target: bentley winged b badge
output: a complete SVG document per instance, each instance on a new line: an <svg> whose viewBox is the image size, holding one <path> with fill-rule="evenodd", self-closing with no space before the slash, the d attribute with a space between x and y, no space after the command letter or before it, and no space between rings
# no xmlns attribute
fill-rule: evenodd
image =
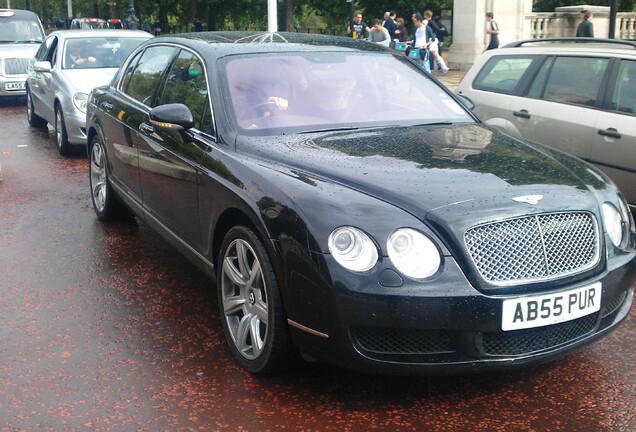
<svg viewBox="0 0 636 432"><path fill-rule="evenodd" d="M515 201L529 204L534 205L536 205L543 197L543 195L527 195L525 196L513 197L512 199Z"/></svg>

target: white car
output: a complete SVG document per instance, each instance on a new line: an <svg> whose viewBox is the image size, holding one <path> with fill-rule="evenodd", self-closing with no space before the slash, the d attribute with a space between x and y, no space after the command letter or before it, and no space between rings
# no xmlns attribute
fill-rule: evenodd
<svg viewBox="0 0 636 432"><path fill-rule="evenodd" d="M0 9L0 96L24 96L27 66L29 59L33 57L44 39L44 32L40 21L36 14L30 11L7 9Z"/></svg>
<svg viewBox="0 0 636 432"><path fill-rule="evenodd" d="M27 100L27 115L30 126L41 127L49 123L54 127L56 144L60 154L67 154L73 145L86 145L86 101L92 88L109 83L123 61L132 50L152 35L142 31L128 30L93 30L89 32L68 30L52 32L46 39L34 57L28 63L26 90Z"/></svg>

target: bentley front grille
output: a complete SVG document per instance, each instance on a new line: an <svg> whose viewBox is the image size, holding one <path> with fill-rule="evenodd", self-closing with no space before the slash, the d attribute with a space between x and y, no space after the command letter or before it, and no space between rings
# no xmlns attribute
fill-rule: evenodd
<svg viewBox="0 0 636 432"><path fill-rule="evenodd" d="M585 271L595 266L600 259L599 248L599 231L594 215L583 212L551 213L513 219L474 227L467 231L464 237L466 246L475 265L483 279L495 285L507 285L551 280Z"/></svg>

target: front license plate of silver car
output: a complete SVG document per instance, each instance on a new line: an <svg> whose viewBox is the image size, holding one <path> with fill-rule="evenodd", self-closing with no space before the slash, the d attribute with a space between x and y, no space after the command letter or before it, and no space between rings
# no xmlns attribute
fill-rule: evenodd
<svg viewBox="0 0 636 432"><path fill-rule="evenodd" d="M8 91L25 90L25 82L8 82L10 83L5 83L5 90Z"/></svg>
<svg viewBox="0 0 636 432"><path fill-rule="evenodd" d="M507 331L539 327L569 321L582 317L600 310L602 287L601 281L593 284L563 292L551 294L519 297L503 301L502 322L502 330Z"/></svg>

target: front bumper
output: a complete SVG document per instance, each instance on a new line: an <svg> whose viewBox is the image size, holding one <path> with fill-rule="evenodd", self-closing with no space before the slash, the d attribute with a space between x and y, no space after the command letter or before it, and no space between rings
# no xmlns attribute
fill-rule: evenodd
<svg viewBox="0 0 636 432"><path fill-rule="evenodd" d="M289 275L290 287L285 298L293 336L301 351L312 357L347 368L389 374L437 374L470 373L519 367L547 362L601 337L617 326L627 315L631 307L636 266L633 253L612 260L612 268L585 280L551 287L547 292L562 292L600 281L602 285L601 306L599 311L571 321L530 329L502 331L502 305L504 299L526 295L536 295L537 291L525 294L484 294L471 286L454 260L446 258L443 271L434 281L420 283L403 278L403 286L389 287L378 278L388 269L381 269L362 284L360 275L353 275L343 270L330 257L315 254L313 260L330 273L305 277L295 274Z"/></svg>
<svg viewBox="0 0 636 432"><path fill-rule="evenodd" d="M64 116L65 124L69 143L76 145L86 145L87 136L86 133L86 114L80 111L74 106L72 101L65 103Z"/></svg>
<svg viewBox="0 0 636 432"><path fill-rule="evenodd" d="M0 97L22 96L26 95L25 85L26 83L26 75L0 75Z"/></svg>

